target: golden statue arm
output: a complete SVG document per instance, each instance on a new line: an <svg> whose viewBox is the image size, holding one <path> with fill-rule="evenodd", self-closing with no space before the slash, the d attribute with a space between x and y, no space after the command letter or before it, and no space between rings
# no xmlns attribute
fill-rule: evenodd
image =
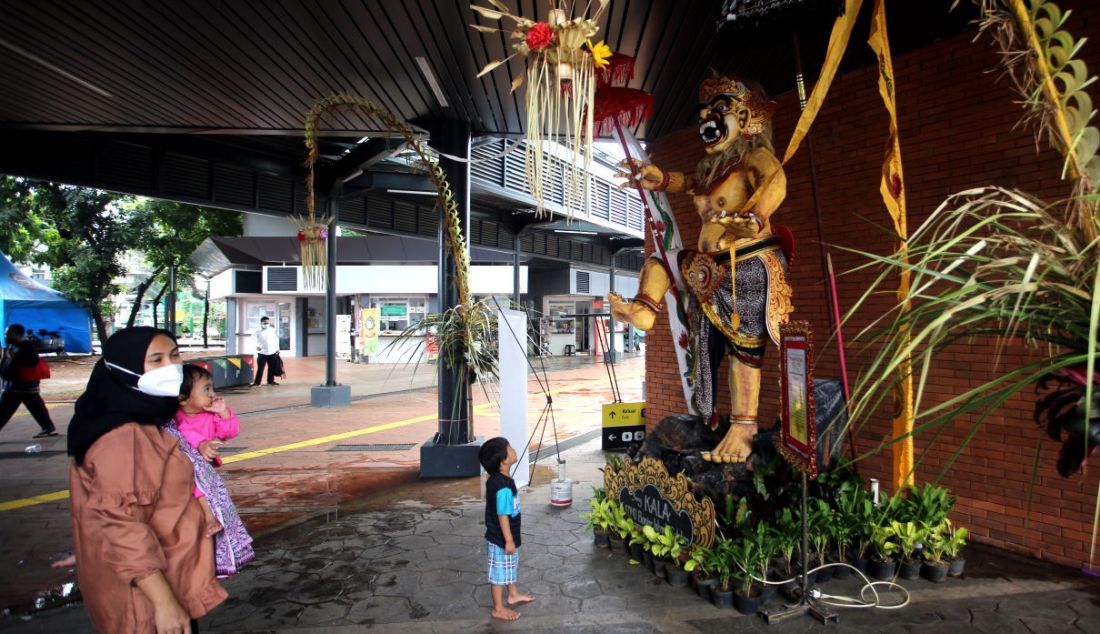
<svg viewBox="0 0 1100 634"><path fill-rule="evenodd" d="M632 300L624 300L618 293L610 293L608 297L611 312L615 319L625 322L642 331L649 331L653 326L665 295L672 283L663 264L655 258L649 258L643 266L639 282L639 291Z"/></svg>

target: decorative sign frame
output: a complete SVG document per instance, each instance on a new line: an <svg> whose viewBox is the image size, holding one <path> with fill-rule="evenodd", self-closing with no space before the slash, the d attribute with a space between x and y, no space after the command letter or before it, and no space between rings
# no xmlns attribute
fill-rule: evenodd
<svg viewBox="0 0 1100 634"><path fill-rule="evenodd" d="M812 328L808 321L795 321L780 326L781 406L782 410L779 451L795 468L806 473L809 478L817 477L818 469L816 454L816 431L813 388L813 351Z"/></svg>
<svg viewBox="0 0 1100 634"><path fill-rule="evenodd" d="M627 514L638 524L649 525L658 530L663 530L665 525L671 525L674 531L686 539L691 546L710 547L714 542L716 530L716 512L712 499L705 497L700 501L693 493L691 483L683 473L671 477L661 461L647 457L637 464L628 463L618 470L609 466L604 469L604 483L608 498L622 504Z"/></svg>

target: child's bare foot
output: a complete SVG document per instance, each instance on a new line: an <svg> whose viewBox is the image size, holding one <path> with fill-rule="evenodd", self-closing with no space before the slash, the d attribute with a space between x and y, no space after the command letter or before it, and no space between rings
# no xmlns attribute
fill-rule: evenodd
<svg viewBox="0 0 1100 634"><path fill-rule="evenodd" d="M523 594L515 593L517 594L510 595L508 601L508 605L511 606L519 605L532 602L536 599L532 596Z"/></svg>
<svg viewBox="0 0 1100 634"><path fill-rule="evenodd" d="M515 611L505 607L495 608L491 611L492 618L508 621L514 621L520 618L521 614Z"/></svg>
<svg viewBox="0 0 1100 634"><path fill-rule="evenodd" d="M75 554L69 554L69 555L50 564L51 568L68 568L76 566L76 559Z"/></svg>

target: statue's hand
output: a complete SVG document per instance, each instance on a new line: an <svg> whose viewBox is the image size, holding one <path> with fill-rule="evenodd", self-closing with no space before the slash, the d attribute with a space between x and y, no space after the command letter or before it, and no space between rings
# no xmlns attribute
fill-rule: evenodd
<svg viewBox="0 0 1100 634"><path fill-rule="evenodd" d="M755 217L751 215L735 215L727 219L725 223L728 232L739 238L750 238L754 237L758 234L761 227Z"/></svg>
<svg viewBox="0 0 1100 634"><path fill-rule="evenodd" d="M613 292L609 292L608 297L610 307L610 311L615 318L625 322L625 308L628 303L622 297L619 293Z"/></svg>
<svg viewBox="0 0 1100 634"><path fill-rule="evenodd" d="M620 190L635 186L635 181L644 189L652 191L660 191L663 186L667 185L664 172L655 166L637 159L625 159L616 165L624 171L614 173L614 177L628 179L619 185Z"/></svg>
<svg viewBox="0 0 1100 634"><path fill-rule="evenodd" d="M610 311L617 320L631 325L643 331L647 331L651 329L657 315L650 309L638 302L624 300L618 293L610 292L608 296Z"/></svg>

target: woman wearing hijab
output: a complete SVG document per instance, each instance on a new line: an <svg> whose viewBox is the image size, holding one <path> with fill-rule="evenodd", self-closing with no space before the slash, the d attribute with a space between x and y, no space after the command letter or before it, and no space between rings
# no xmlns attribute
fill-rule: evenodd
<svg viewBox="0 0 1100 634"><path fill-rule="evenodd" d="M71 506L78 581L93 625L101 632L194 633L194 620L206 614L228 596L215 578L213 543L207 534L203 510L194 496L194 470L191 461L180 451L178 439L163 429L177 411L182 369L178 348L172 335L163 330L143 327L121 330L108 339L82 396L78 399L68 433L68 450L73 459L70 471Z"/></svg>

